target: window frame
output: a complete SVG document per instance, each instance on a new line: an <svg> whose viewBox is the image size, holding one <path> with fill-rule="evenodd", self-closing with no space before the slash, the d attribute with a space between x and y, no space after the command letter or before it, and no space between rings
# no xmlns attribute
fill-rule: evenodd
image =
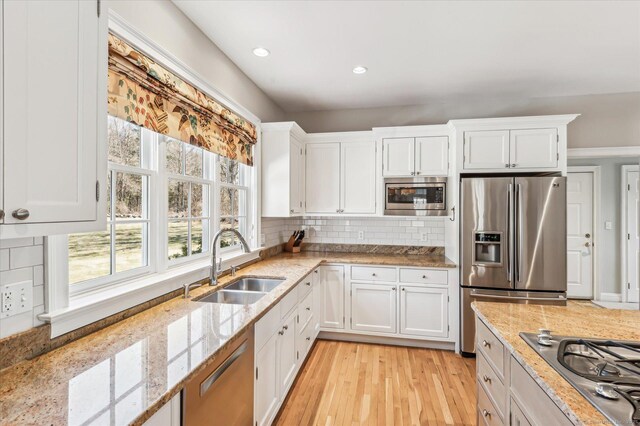
<svg viewBox="0 0 640 426"><path fill-rule="evenodd" d="M220 178L220 172L222 156L216 156L215 172L216 182L216 203L218 207L216 210L216 219L215 223L217 232L221 229L220 223L223 218L238 218L243 217L246 221L246 235L243 236L251 248L256 247L255 227L253 204L257 197L252 192L250 185L257 186L255 178L255 167L249 167L242 172L245 176L243 178L245 185L222 182ZM230 216L221 214L221 208L220 193L223 188L235 189L245 191L246 214L243 216ZM227 247L220 247L220 239L218 245L218 252L224 258L236 253L242 253L242 249L240 245L235 245Z"/></svg>

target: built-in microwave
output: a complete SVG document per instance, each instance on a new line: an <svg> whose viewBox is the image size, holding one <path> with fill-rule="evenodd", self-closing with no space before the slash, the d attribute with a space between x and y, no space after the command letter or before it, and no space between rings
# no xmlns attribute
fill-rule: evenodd
<svg viewBox="0 0 640 426"><path fill-rule="evenodd" d="M414 178L387 178L384 180L385 198L385 206L384 215L390 215L415 216L447 216L446 199L446 195L447 177L416 177Z"/></svg>

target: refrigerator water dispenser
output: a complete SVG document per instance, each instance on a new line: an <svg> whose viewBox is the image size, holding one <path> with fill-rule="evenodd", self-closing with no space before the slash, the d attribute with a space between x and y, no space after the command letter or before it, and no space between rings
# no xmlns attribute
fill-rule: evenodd
<svg viewBox="0 0 640 426"><path fill-rule="evenodd" d="M502 232L475 232L474 237L474 256L473 265L492 266L502 266Z"/></svg>

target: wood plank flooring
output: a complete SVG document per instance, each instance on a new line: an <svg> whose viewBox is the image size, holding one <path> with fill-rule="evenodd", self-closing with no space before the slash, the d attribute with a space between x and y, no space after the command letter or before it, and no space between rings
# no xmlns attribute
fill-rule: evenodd
<svg viewBox="0 0 640 426"><path fill-rule="evenodd" d="M476 400L475 359L467 359L449 351L318 340L275 421L276 425L475 425Z"/></svg>

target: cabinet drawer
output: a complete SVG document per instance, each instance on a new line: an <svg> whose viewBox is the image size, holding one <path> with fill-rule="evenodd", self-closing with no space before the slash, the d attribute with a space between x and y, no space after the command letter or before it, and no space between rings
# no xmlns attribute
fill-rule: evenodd
<svg viewBox="0 0 640 426"><path fill-rule="evenodd" d="M482 386L478 385L477 387L478 391L478 395L477 410L478 420L477 425L500 426L504 424L497 410L489 398Z"/></svg>
<svg viewBox="0 0 640 426"><path fill-rule="evenodd" d="M494 370L503 381L504 378L504 349L503 345L493 333L486 327L482 321L477 320L476 349L485 355L486 359L493 368Z"/></svg>
<svg viewBox="0 0 640 426"><path fill-rule="evenodd" d="M400 268L400 282L407 283L418 283L440 285L447 285L448 281L448 272L440 270L410 269L412 268Z"/></svg>
<svg viewBox="0 0 640 426"><path fill-rule="evenodd" d="M309 274L298 284L297 289L298 301L301 302L310 292L312 288L312 274Z"/></svg>
<svg viewBox="0 0 640 426"><path fill-rule="evenodd" d="M312 315L313 301L312 293L309 293L303 301L299 303L298 309L298 313L299 319L298 327L299 333L306 326L310 319Z"/></svg>
<svg viewBox="0 0 640 426"><path fill-rule="evenodd" d="M490 398L495 404L496 408L501 416L504 418L504 409L506 401L506 390L503 383L485 358L481 351L477 355L477 378L478 382L485 390Z"/></svg>
<svg viewBox="0 0 640 426"><path fill-rule="evenodd" d="M279 302L280 310L280 315L281 319L286 318L290 312L294 309L298 302L297 289L293 289Z"/></svg>
<svg viewBox="0 0 640 426"><path fill-rule="evenodd" d="M367 267L355 266L351 268L351 279L359 281L376 281L395 282L397 279L396 268L376 267Z"/></svg>

